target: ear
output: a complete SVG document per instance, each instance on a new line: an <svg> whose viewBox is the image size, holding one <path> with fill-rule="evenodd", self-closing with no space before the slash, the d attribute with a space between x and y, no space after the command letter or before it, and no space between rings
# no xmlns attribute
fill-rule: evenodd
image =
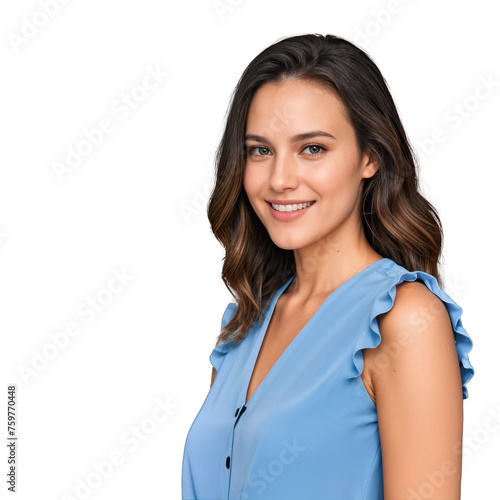
<svg viewBox="0 0 500 500"><path fill-rule="evenodd" d="M379 160L377 155L370 151L366 151L363 155L362 164L362 178L369 178L375 175L378 170L379 166Z"/></svg>

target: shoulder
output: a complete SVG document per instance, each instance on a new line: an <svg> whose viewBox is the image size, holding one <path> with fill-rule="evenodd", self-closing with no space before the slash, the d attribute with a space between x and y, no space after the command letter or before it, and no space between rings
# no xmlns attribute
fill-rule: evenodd
<svg viewBox="0 0 500 500"><path fill-rule="evenodd" d="M454 336L449 314L443 301L422 282L416 280L402 282L394 286L394 296L389 310L376 315L380 339L380 343L372 349L365 350L364 356L366 368L363 379L372 399L376 403L376 392L380 392L380 385L381 375L387 374L391 366L393 371L401 368L400 364L406 364L406 369L425 358L429 350L435 350L446 336L449 350L454 346Z"/></svg>
<svg viewBox="0 0 500 500"><path fill-rule="evenodd" d="M402 282L395 286L395 295L391 309L377 316L377 320L380 334L380 344L369 353L368 370L369 380L376 399L380 400L380 396L411 394L423 396L437 386L434 382L438 379L443 391L448 390L459 394L461 386L459 365L457 357L453 327L445 302L423 283L416 280Z"/></svg>
<svg viewBox="0 0 500 500"><path fill-rule="evenodd" d="M409 333L418 331L426 332L431 336L431 329L425 327L449 326L448 332L452 335L452 329L448 311L443 301L421 281L404 281L395 286L395 296L391 309L384 313L380 314L377 318L382 339L382 341L399 341L405 332Z"/></svg>

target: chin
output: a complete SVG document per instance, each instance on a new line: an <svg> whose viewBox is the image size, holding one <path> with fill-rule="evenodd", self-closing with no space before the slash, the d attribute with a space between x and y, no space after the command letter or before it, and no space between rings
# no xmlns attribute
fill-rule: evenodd
<svg viewBox="0 0 500 500"><path fill-rule="evenodd" d="M273 234L273 232L269 232L270 237L274 244L278 247L284 250L296 250L306 246L308 243L304 239L291 234ZM286 233L283 230L282 233Z"/></svg>

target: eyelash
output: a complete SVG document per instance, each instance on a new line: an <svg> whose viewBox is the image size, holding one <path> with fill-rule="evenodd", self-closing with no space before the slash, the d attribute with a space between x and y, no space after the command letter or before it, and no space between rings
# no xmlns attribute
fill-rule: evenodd
<svg viewBox="0 0 500 500"><path fill-rule="evenodd" d="M314 157L319 157L327 151L327 148L318 144L310 144L304 147L304 149L306 149L312 147L317 147L321 149L321 151L320 152L307 155L307 156ZM270 149L265 146L253 146L247 149L249 156L253 156L253 154L254 150L261 149ZM259 156L268 156L266 155L256 155Z"/></svg>

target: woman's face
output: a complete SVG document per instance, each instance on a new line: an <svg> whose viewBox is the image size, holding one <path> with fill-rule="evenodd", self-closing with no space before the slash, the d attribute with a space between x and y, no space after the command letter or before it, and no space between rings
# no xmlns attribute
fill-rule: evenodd
<svg viewBox="0 0 500 500"><path fill-rule="evenodd" d="M346 248L346 244L356 244L361 227L360 202L363 180L374 175L378 167L377 162L366 154L360 157L356 143L355 132L345 116L342 103L333 92L310 81L290 80L283 83L266 83L256 91L251 102L247 121L245 142L246 158L244 177L244 189L253 208L275 244L284 249L297 249L305 247L327 237ZM271 207L270 200L276 200L284 205L304 202L315 202L303 210L280 212ZM286 210L299 208L285 206Z"/></svg>

